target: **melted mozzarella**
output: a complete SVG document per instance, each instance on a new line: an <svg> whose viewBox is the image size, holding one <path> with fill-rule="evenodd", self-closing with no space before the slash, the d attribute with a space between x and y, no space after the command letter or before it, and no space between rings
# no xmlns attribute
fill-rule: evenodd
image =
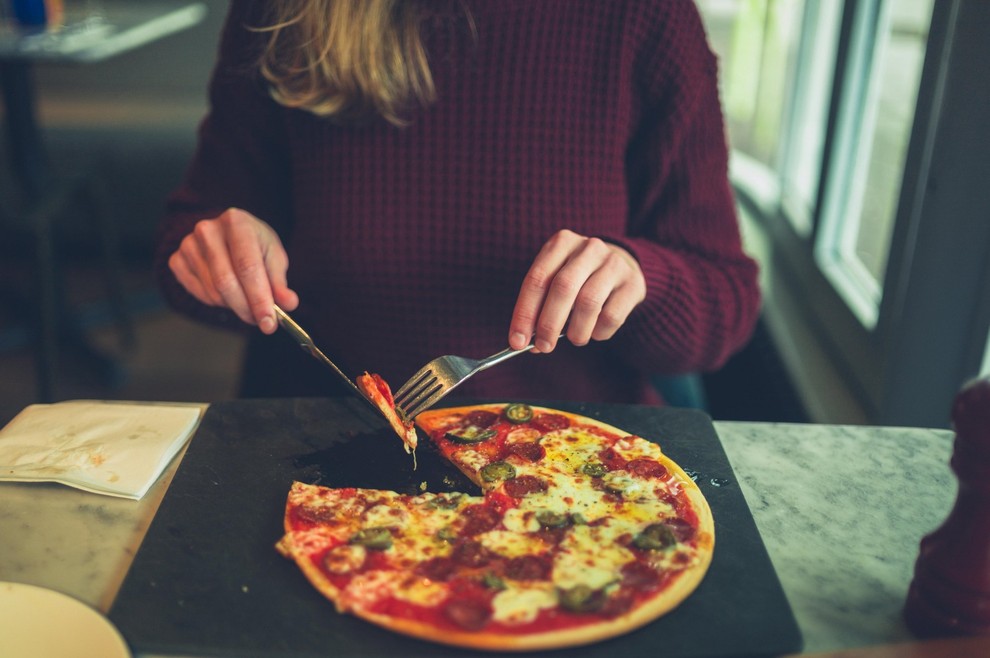
<svg viewBox="0 0 990 658"><path fill-rule="evenodd" d="M565 590L580 585L585 585L593 589L599 589L615 582L620 578L620 569L626 563L635 559L630 550L613 542L615 530L608 523L601 526L576 526L565 537L554 560L552 578L555 585Z"/></svg>
<svg viewBox="0 0 990 658"><path fill-rule="evenodd" d="M347 540L351 534L349 529L337 527L332 529L324 527L316 527L312 529L295 532L290 535L292 547L308 554L317 553L331 546Z"/></svg>
<svg viewBox="0 0 990 658"><path fill-rule="evenodd" d="M516 557L524 555L534 555L543 553L548 549L545 542L537 536L506 530L494 530L478 535L477 539L488 549L505 557Z"/></svg>
<svg viewBox="0 0 990 658"><path fill-rule="evenodd" d="M367 551L366 547L360 545L344 544L329 550L324 558L324 564L328 571L337 574L344 574L349 573L358 569L363 565L367 555Z"/></svg>
<svg viewBox="0 0 990 658"><path fill-rule="evenodd" d="M403 534L394 540L393 546L389 549L389 560L392 565L398 568L410 568L422 561L435 557L446 555L450 552L450 545L437 539L434 534L418 533Z"/></svg>
<svg viewBox="0 0 990 658"><path fill-rule="evenodd" d="M359 574L350 580L346 589L345 606L368 607L385 598L392 597L412 603L427 606L436 605L446 597L446 586L442 583L435 583L427 579L417 578L400 571L375 570Z"/></svg>
<svg viewBox="0 0 990 658"><path fill-rule="evenodd" d="M547 433L540 442L546 452L545 463L555 463L559 469L575 473L580 471L581 467L585 464L599 461L598 454L601 449L601 442L590 432L574 428Z"/></svg>
<svg viewBox="0 0 990 658"><path fill-rule="evenodd" d="M374 570L358 574L350 580L346 587L344 599L345 604L365 607L390 596L396 591L401 572Z"/></svg>
<svg viewBox="0 0 990 658"><path fill-rule="evenodd" d="M454 462L458 464L462 464L469 468L474 472L478 471L490 462L488 456L480 452L476 451L470 447L459 450L454 454Z"/></svg>
<svg viewBox="0 0 990 658"><path fill-rule="evenodd" d="M446 586L442 583L435 582L424 578L414 578L404 583L404 587L398 589L395 593L396 598L420 605L427 606L434 606L440 603L447 595Z"/></svg>
<svg viewBox="0 0 990 658"><path fill-rule="evenodd" d="M659 571L677 571L689 568L697 563L699 559L697 553L689 548L679 544L676 548L663 551L656 551L651 554L647 561L653 568Z"/></svg>
<svg viewBox="0 0 990 658"><path fill-rule="evenodd" d="M520 502L519 510L537 512L545 510L559 514L580 514L587 522L610 516L616 511L616 501L608 499L605 493L593 487L589 478L562 472L544 472L543 476L550 479L551 483L547 494L527 496Z"/></svg>
<svg viewBox="0 0 990 658"><path fill-rule="evenodd" d="M312 492L307 491L299 497L295 504L312 510L318 510L322 512L321 516L325 516L329 520L349 522L359 517L365 506L365 499L357 496L324 496L316 495Z"/></svg>
<svg viewBox="0 0 990 658"><path fill-rule="evenodd" d="M423 503L409 508L409 519L404 531L395 537L393 547L389 549L390 560L397 566L408 566L424 560L448 554L451 549L450 544L437 537L440 531L452 525L460 515L463 504L471 504L472 498L465 496L459 499L460 503L457 507L450 509L440 506L430 506L431 498L423 497Z"/></svg>
<svg viewBox="0 0 990 658"><path fill-rule="evenodd" d="M492 602L493 610L493 618L497 621L508 624L519 624L533 621L542 609L554 607L557 603L557 594L551 583L537 583L524 587L513 587L502 591L495 595Z"/></svg>
<svg viewBox="0 0 990 658"><path fill-rule="evenodd" d="M400 528L405 526L408 520L409 514L401 507L382 504L370 508L365 512L362 527L395 527Z"/></svg>
<svg viewBox="0 0 990 658"><path fill-rule="evenodd" d="M650 491L646 481L632 476L627 472L621 470L607 473L601 478L606 487L613 491L620 492L623 498L637 498L642 496Z"/></svg>
<svg viewBox="0 0 990 658"><path fill-rule="evenodd" d="M540 524L536 519L533 511L525 506L526 499L524 499L523 504L519 507L507 510L503 516L502 522L505 528L510 531L519 533L528 532L534 532L540 529Z"/></svg>
<svg viewBox="0 0 990 658"><path fill-rule="evenodd" d="M638 437L633 437L629 436L619 440L613 445L613 449L622 457L628 461L640 458L647 458L658 460L663 457L662 450L657 444Z"/></svg>

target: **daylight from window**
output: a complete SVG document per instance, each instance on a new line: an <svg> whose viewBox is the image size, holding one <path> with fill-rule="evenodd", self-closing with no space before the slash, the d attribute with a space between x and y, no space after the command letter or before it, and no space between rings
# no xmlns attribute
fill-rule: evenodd
<svg viewBox="0 0 990 658"><path fill-rule="evenodd" d="M904 0L849 3L808 0L702 0L698 3L706 22L712 47L720 57L722 95L733 159L746 165L734 169L734 183L765 201L768 196L800 235L816 239L813 248L819 266L865 327L874 326L881 298L893 226L897 217L904 163L911 134L933 0ZM846 5L856 12L844 71L836 71L839 32ZM831 172L823 171L830 108L837 102L839 113L831 143Z"/></svg>

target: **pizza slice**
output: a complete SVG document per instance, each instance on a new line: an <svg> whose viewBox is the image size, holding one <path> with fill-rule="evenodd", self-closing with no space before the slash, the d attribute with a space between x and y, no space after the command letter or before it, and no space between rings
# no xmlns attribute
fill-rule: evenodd
<svg viewBox="0 0 990 658"><path fill-rule="evenodd" d="M396 405L390 388L383 378L377 374L366 372L356 378L356 386L383 414L391 426L403 441L407 452L410 453L414 452L417 446L417 436L415 426L412 420L408 419Z"/></svg>

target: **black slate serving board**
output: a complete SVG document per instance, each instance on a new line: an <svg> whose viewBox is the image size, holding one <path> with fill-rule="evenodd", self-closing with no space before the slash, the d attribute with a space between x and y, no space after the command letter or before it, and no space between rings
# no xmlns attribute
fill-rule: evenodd
<svg viewBox="0 0 990 658"><path fill-rule="evenodd" d="M349 615L340 615L305 579L292 562L278 555L273 546L281 536L285 497L293 480L326 485L384 488L410 493L420 489L478 491L427 445L420 446L417 471L395 435L360 399L292 399L219 402L209 407L133 563L109 615L136 653L201 656L316 657L448 657L486 654L434 644L391 633ZM596 418L659 443L667 454L694 476L713 509L716 529L715 553L708 575L693 595L672 613L626 636L588 646L538 654L574 657L616 657L712 658L722 656L771 656L798 651L802 643L793 615L709 417L698 411L627 405L535 402Z"/></svg>

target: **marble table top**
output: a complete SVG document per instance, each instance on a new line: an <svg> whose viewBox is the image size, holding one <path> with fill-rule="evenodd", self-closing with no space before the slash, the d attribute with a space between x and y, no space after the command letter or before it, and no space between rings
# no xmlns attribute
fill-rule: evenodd
<svg viewBox="0 0 990 658"><path fill-rule="evenodd" d="M922 536L938 528L949 513L957 492L957 482L948 464L952 451L952 432L921 429L779 424L716 423L717 429L804 637L807 653L909 641L913 639L902 619L902 611Z"/></svg>
<svg viewBox="0 0 990 658"><path fill-rule="evenodd" d="M948 465L952 450L952 432L931 429L736 422L714 423L738 479L722 486L739 486L750 507L805 640L804 652L812 653L912 641L901 615L921 537L937 528L950 512L958 484ZM181 458L181 454L143 500L137 502L86 493L58 485L0 483L0 580L44 586L70 595L107 613Z"/></svg>

